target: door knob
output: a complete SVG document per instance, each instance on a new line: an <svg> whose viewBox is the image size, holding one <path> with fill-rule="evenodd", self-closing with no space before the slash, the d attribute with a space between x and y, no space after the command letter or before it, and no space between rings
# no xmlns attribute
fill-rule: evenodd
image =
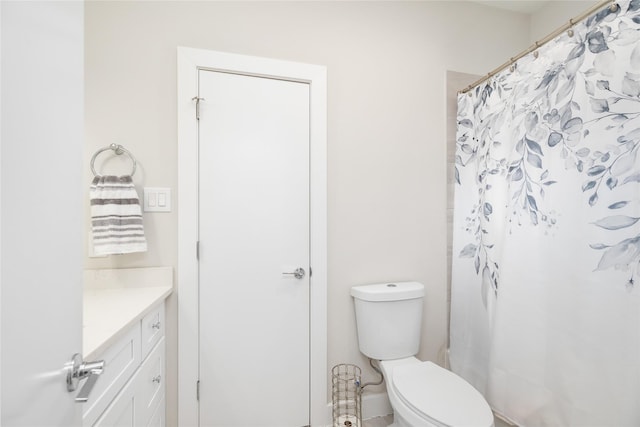
<svg viewBox="0 0 640 427"><path fill-rule="evenodd" d="M292 272L283 272L283 275L291 275L295 277L297 279L303 279L306 273L304 269L302 268L298 268Z"/></svg>
<svg viewBox="0 0 640 427"><path fill-rule="evenodd" d="M104 360L92 362L84 362L81 355L77 353L72 356L71 361L66 364L65 368L67 372L66 378L67 390L70 392L76 391L79 381L86 378L87 380L83 387L75 398L76 402L86 402L91 391L99 375L103 372L105 365Z"/></svg>

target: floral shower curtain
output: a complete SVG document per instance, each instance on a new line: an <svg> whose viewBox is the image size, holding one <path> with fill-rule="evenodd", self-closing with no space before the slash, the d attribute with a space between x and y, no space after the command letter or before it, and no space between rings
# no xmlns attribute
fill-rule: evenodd
<svg viewBox="0 0 640 427"><path fill-rule="evenodd" d="M640 426L640 153L640 0L620 1L615 12L607 7L545 45L469 93L459 95L454 220L450 361L452 369L482 391L496 412L521 426Z"/></svg>

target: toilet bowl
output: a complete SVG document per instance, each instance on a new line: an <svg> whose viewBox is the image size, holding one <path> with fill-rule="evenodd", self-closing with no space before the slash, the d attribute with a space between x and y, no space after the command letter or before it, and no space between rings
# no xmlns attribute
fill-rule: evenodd
<svg viewBox="0 0 640 427"><path fill-rule="evenodd" d="M394 422L392 427L452 427L456 426L475 427L493 427L494 421L491 409L481 394L473 387L459 376L431 362L423 362L414 357L384 361L379 362L385 378L389 400L394 411Z"/></svg>
<svg viewBox="0 0 640 427"><path fill-rule="evenodd" d="M419 348L424 291L424 285L416 282L399 282L357 286L351 288L351 294L354 298L359 349L365 356L379 361L386 383L388 397L394 412L394 427L494 427L494 418L489 405L480 393L461 377L431 362L423 362L415 358Z"/></svg>

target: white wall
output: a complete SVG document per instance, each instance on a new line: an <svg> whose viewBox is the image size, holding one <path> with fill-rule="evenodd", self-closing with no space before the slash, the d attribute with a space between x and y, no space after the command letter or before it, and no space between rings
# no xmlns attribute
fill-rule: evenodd
<svg viewBox="0 0 640 427"><path fill-rule="evenodd" d="M85 184L90 183L89 158L96 149L114 142L124 144L139 160L135 181L138 186L167 186L177 190L176 95L176 46L187 46L325 65L328 70L328 169L329 367L341 362L356 363L365 369L365 382L375 377L358 350L353 310L349 290L354 284L415 279L427 285L421 358L436 360L446 341L446 146L445 79L447 69L483 75L529 45L529 17L468 2L169 2L86 2L86 125ZM146 214L145 219L150 249L148 253L86 260L86 268L118 268L144 266L177 266L177 214L175 210L168 214ZM168 425L176 425L176 294L168 303Z"/></svg>
<svg viewBox="0 0 640 427"><path fill-rule="evenodd" d="M577 0L561 1L556 0L548 2L545 6L535 13L531 15L530 40L530 44L532 44L548 35L565 24L571 19L576 17L589 9L601 1L587 0Z"/></svg>

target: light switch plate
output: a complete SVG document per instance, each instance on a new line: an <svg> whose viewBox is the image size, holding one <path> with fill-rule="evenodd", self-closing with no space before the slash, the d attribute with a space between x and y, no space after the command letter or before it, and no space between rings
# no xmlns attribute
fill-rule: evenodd
<svg viewBox="0 0 640 427"><path fill-rule="evenodd" d="M171 212L171 188L149 187L144 187L144 212Z"/></svg>

